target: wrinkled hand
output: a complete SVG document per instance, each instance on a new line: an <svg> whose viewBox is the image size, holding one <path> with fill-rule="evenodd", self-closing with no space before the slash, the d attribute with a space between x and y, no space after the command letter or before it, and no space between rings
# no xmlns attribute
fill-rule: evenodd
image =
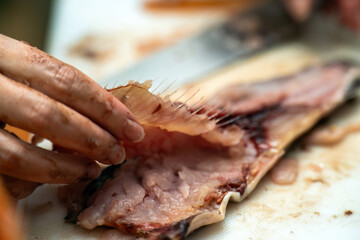
<svg viewBox="0 0 360 240"><path fill-rule="evenodd" d="M82 72L25 43L10 38L0 34L0 121L28 131L45 138L62 147L70 150L75 154L67 154L44 150L20 140L0 127L0 173L18 179L39 183L70 183L79 179L96 177L100 170L94 160L107 164L119 164L125 159L125 153L120 141L138 142L142 140L144 133L142 127L137 124L135 118L124 105Z"/></svg>
<svg viewBox="0 0 360 240"><path fill-rule="evenodd" d="M340 18L340 19L345 25L354 30L360 30L360 0L335 0L333 1L329 1L326 3L330 3L331 6L329 6ZM283 0L289 11L294 18L295 19L300 22L305 21L310 15L312 11L315 0Z"/></svg>

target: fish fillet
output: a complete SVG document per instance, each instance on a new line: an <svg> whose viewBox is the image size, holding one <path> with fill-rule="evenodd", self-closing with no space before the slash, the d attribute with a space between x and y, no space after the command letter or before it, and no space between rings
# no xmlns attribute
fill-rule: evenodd
<svg viewBox="0 0 360 240"><path fill-rule="evenodd" d="M82 228L91 229L100 226L109 226L141 238L152 239L184 239L190 232L204 225L220 221L224 218L228 200L240 201L250 193L265 174L284 153L287 147L302 134L311 128L321 119L352 96L358 82L359 71L357 67L349 63L341 62L333 62L308 68L297 74L250 85L235 85L223 89L205 103L205 107L199 111L186 105L161 98L148 92L149 85L133 83L110 91L132 111L143 125L146 133L144 140L136 144L125 144L127 159L123 165L106 168L98 179L91 182L72 185L60 190L60 195L69 205L67 219L78 223Z"/></svg>

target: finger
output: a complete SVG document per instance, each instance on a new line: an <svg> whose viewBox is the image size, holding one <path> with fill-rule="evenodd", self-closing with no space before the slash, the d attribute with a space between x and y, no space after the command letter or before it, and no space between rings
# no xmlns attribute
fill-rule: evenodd
<svg viewBox="0 0 360 240"><path fill-rule="evenodd" d="M30 195L37 187L41 185L42 184L28 181L26 181L14 178L5 175L1 175L5 186L9 193L14 199L18 200L26 197Z"/></svg>
<svg viewBox="0 0 360 240"><path fill-rule="evenodd" d="M83 179L96 178L100 173L100 169L99 165L82 158L71 155L62 154L42 149L28 143L26 143L4 130L0 130L0 173L12 177L28 181L39 183L71 183Z"/></svg>
<svg viewBox="0 0 360 240"><path fill-rule="evenodd" d="M84 154L91 158L108 164L121 163L124 159L125 153L123 148L113 136L85 117L64 105L20 83L14 81L0 74L0 120L33 133L50 140L57 144Z"/></svg>
<svg viewBox="0 0 360 240"><path fill-rule="evenodd" d="M24 43L7 37L0 34L0 70L12 78L23 82L53 98L67 105L88 117L109 131L119 139L134 142L141 141L144 135L143 129L136 122L135 118L123 104L104 89L83 73L73 67L62 62L35 48Z"/></svg>
<svg viewBox="0 0 360 240"><path fill-rule="evenodd" d="M283 0L285 5L292 16L296 21L301 22L302 22L306 21L309 17L311 13L313 8L314 0Z"/></svg>

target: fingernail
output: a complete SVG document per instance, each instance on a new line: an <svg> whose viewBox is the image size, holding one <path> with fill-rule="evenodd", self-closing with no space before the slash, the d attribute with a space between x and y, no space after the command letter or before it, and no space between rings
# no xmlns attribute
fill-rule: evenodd
<svg viewBox="0 0 360 240"><path fill-rule="evenodd" d="M144 129L137 123L130 119L127 119L127 123L125 126L124 130L125 140L132 142L140 142L144 137Z"/></svg>
<svg viewBox="0 0 360 240"><path fill-rule="evenodd" d="M118 164L122 163L125 159L125 155L126 155L124 148L124 147L118 144L116 144L112 147L110 155L110 164Z"/></svg>

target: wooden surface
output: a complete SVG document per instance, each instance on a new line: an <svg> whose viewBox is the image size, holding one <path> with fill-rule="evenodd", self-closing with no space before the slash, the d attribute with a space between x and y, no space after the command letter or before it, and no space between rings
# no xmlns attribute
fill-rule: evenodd
<svg viewBox="0 0 360 240"><path fill-rule="evenodd" d="M19 220L15 214L15 210L14 205L10 200L3 185L0 176L0 240L18 240L22 239L20 229L20 224Z"/></svg>
<svg viewBox="0 0 360 240"><path fill-rule="evenodd" d="M30 140L30 133L24 130L8 125L6 125L5 129L8 130L8 131L13 133L21 139L26 142L30 142L31 138Z"/></svg>

